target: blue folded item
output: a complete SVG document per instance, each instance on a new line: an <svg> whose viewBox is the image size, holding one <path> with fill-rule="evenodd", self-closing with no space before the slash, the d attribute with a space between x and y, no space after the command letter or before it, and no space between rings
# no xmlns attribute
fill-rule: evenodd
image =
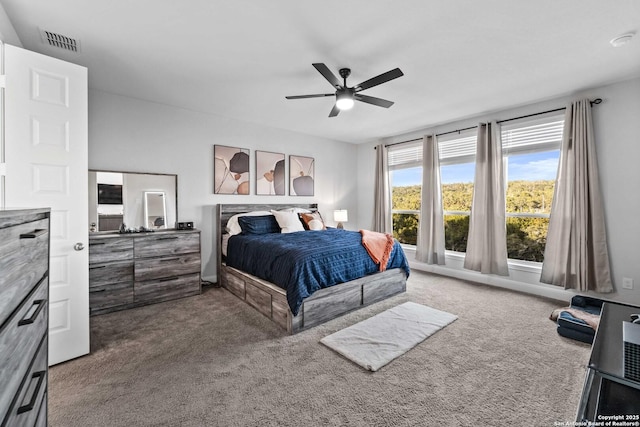
<svg viewBox="0 0 640 427"><path fill-rule="evenodd" d="M557 331L561 336L587 343L592 343L595 335L595 330L588 325L587 322L572 315L566 311L562 311L558 317L557 322ZM584 311L591 314L600 315L602 307L603 301L598 299L582 296L574 296L571 301L570 307L574 309Z"/></svg>

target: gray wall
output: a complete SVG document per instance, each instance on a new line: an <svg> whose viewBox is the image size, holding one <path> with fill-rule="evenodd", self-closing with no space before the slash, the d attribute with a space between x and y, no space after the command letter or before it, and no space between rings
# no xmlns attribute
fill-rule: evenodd
<svg viewBox="0 0 640 427"><path fill-rule="evenodd" d="M586 97L590 99L603 98L603 104L594 106L593 115L602 192L604 198L606 223L613 281L617 292L604 297L640 305L640 265L637 248L640 237L640 223L636 218L640 208L640 92L640 78L636 78L531 105L517 107L510 110L483 114L451 123L427 125L421 130L382 141L386 143L397 142L416 138L428 133L439 133L476 125L480 121L505 119L527 114L563 107L571 100ZM558 293L559 288L539 283L539 268L524 265L510 268L510 279L506 280L493 276L481 275L463 269L459 259L448 257L446 267L432 267L412 261L412 267L491 284L565 299L570 298L571 293ZM358 201L359 211L358 224L362 227L370 227L373 204L373 174L375 162L374 143L358 146ZM633 278L634 290L621 289L622 277Z"/></svg>
<svg viewBox="0 0 640 427"><path fill-rule="evenodd" d="M357 149L355 145L300 134L131 98L98 91L89 90L89 169L178 174L178 221L194 221L196 228L201 230L203 277L210 280L216 280L215 208L218 203L317 203L328 224L332 225L332 211L339 208L348 209L353 222L345 224L346 228L357 229L356 163ZM287 156L287 178L288 174L289 155L315 157L315 197L213 195L213 144L251 149L251 194L255 194L255 150L282 152ZM317 120L328 120L321 117Z"/></svg>

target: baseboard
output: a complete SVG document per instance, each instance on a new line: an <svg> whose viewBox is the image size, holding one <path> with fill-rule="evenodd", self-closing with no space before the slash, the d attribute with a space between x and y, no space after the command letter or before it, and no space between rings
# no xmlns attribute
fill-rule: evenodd
<svg viewBox="0 0 640 427"><path fill-rule="evenodd" d="M576 293L572 291L546 284L540 283L529 283L511 279L511 278L493 275L488 275L468 270L459 269L440 265L433 265L427 264L410 259L410 267L414 270L428 272L450 277L503 288L544 297L556 300L569 302Z"/></svg>

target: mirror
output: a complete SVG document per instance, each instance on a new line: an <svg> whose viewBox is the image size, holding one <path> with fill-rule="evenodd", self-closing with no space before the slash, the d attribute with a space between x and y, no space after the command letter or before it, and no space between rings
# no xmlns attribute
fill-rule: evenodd
<svg viewBox="0 0 640 427"><path fill-rule="evenodd" d="M177 175L89 170L89 223L91 232L118 231L123 223L129 228L138 228L142 226L152 229L174 229L177 219Z"/></svg>
<svg viewBox="0 0 640 427"><path fill-rule="evenodd" d="M145 227L152 229L166 229L167 227L165 223L166 215L165 193L160 191L144 192L144 208L146 223Z"/></svg>

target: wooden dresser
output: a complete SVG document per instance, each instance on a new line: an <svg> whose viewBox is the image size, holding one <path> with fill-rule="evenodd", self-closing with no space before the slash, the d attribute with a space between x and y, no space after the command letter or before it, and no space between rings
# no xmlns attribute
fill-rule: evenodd
<svg viewBox="0 0 640 427"><path fill-rule="evenodd" d="M0 209L0 426L47 426L48 340L48 326L50 209L24 209L18 210Z"/></svg>
<svg viewBox="0 0 640 427"><path fill-rule="evenodd" d="M89 239L89 248L90 314L95 315L195 295L201 293L201 277L200 232L196 230L168 230L160 232L120 234L114 233L92 234Z"/></svg>

